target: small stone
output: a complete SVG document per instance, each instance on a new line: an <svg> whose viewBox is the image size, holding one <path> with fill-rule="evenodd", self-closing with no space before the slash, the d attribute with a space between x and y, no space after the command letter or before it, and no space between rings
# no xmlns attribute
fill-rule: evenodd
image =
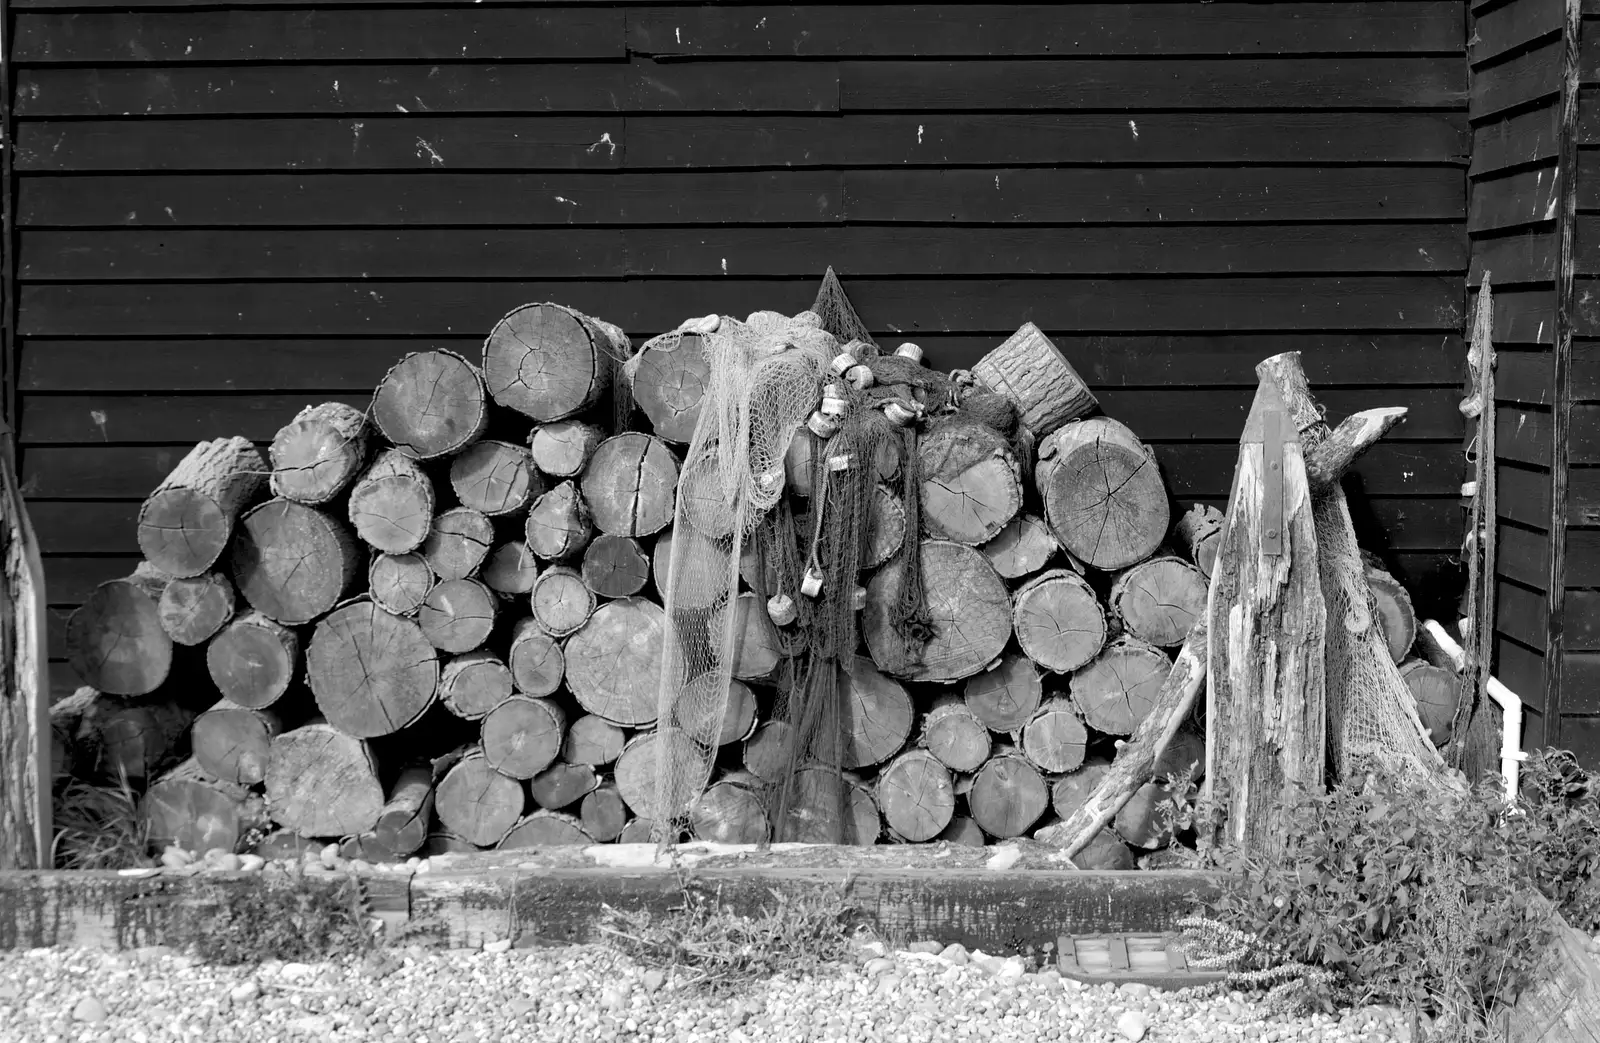
<svg viewBox="0 0 1600 1043"><path fill-rule="evenodd" d="M608 1010L615 1011L620 1009L626 1004L628 997L628 991L625 987L617 986L610 986L601 991L601 1002Z"/></svg>
<svg viewBox="0 0 1600 1043"><path fill-rule="evenodd" d="M520 1016L525 1016L538 1010L539 1006L537 1001L524 997L517 997L510 1001L509 1007L513 1015Z"/></svg>
<svg viewBox="0 0 1600 1043"><path fill-rule="evenodd" d="M1119 1033L1133 1043L1137 1043L1144 1038L1148 1030L1148 1020L1143 1013L1130 1011L1124 1013L1117 1019L1116 1026Z"/></svg>
<svg viewBox="0 0 1600 1043"><path fill-rule="evenodd" d="M856 947L858 958L863 961L886 956L887 950L883 942L874 940L860 943Z"/></svg>
<svg viewBox="0 0 1600 1043"><path fill-rule="evenodd" d="M319 855L319 861L325 866L333 869L340 860L339 846L335 843L330 843L322 848Z"/></svg>
<svg viewBox="0 0 1600 1043"><path fill-rule="evenodd" d="M261 991L259 985L254 981L248 981L231 989L229 993L229 999L235 1004L243 1004L252 1002L260 997Z"/></svg>
<svg viewBox="0 0 1600 1043"><path fill-rule="evenodd" d="M956 966L962 966L968 964L970 957L965 947L958 943L954 943L941 950L938 956L947 963Z"/></svg>
<svg viewBox="0 0 1600 1043"><path fill-rule="evenodd" d="M911 943L904 951L912 953L919 953L933 955L937 956L943 951L943 947L935 941L928 940Z"/></svg>
<svg viewBox="0 0 1600 1043"><path fill-rule="evenodd" d="M239 855L240 869L245 872L254 872L259 871L265 866L265 859L258 855L252 854Z"/></svg>
<svg viewBox="0 0 1600 1043"><path fill-rule="evenodd" d="M315 970L311 965L300 962L287 962L278 971L279 976L288 981L293 981L313 975Z"/></svg>
<svg viewBox="0 0 1600 1043"><path fill-rule="evenodd" d="M427 859L423 859L414 866L416 874L423 874L431 872L432 866L431 861Z"/></svg>
<svg viewBox="0 0 1600 1043"><path fill-rule="evenodd" d="M307 1015L288 1021L289 1030L311 1035L320 1036L328 1036L335 1030L336 1026L334 1019L327 1015Z"/></svg>
<svg viewBox="0 0 1600 1043"><path fill-rule="evenodd" d="M1003 981L1014 981L1023 977L1027 972L1027 968L1020 957L1012 957L1002 962L995 975Z"/></svg>
<svg viewBox="0 0 1600 1043"><path fill-rule="evenodd" d="M93 997L84 997L74 1007L71 1014L72 1020L81 1022L96 1023L106 1020L107 1013L103 1004L97 999Z"/></svg>
<svg viewBox="0 0 1600 1043"><path fill-rule="evenodd" d="M13 1003L19 999L21 995L21 991L20 987L12 983L0 983L0 1003Z"/></svg>
<svg viewBox="0 0 1600 1043"><path fill-rule="evenodd" d="M641 978L641 983L647 993L652 994L659 990L664 983L666 976L661 970L652 968L645 971Z"/></svg>
<svg viewBox="0 0 1600 1043"><path fill-rule="evenodd" d="M371 872L375 869L371 863L361 859L354 859L349 862L348 868L356 872Z"/></svg>
<svg viewBox="0 0 1600 1043"><path fill-rule="evenodd" d="M512 947L512 940L508 938L485 942L483 945L483 951L487 953L497 954L506 952Z"/></svg>
<svg viewBox="0 0 1600 1043"><path fill-rule="evenodd" d="M160 859L162 865L176 870L192 864L192 860L188 854L180 849L169 847L162 852Z"/></svg>
<svg viewBox="0 0 1600 1043"><path fill-rule="evenodd" d="M1126 999L1143 1001L1148 998L1152 991L1151 987L1143 983L1131 982L1120 985L1118 989L1118 994Z"/></svg>
<svg viewBox="0 0 1600 1043"><path fill-rule="evenodd" d="M892 959L884 957L878 957L867 961L863 967L863 973L868 977L875 977L893 970L895 965Z"/></svg>
<svg viewBox="0 0 1600 1043"><path fill-rule="evenodd" d="M211 868L219 872L234 872L239 871L242 865L242 860L240 856L231 852L224 852L212 860L208 852L208 862Z"/></svg>

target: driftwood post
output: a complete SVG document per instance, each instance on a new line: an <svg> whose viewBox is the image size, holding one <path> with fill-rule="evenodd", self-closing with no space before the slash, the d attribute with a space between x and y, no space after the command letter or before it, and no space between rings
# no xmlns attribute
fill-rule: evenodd
<svg viewBox="0 0 1600 1043"><path fill-rule="evenodd" d="M0 422L0 571L0 687L0 815L0 870L49 869L53 830L51 815L52 770L46 647L44 577L38 546L17 484L12 432L8 426Z"/></svg>

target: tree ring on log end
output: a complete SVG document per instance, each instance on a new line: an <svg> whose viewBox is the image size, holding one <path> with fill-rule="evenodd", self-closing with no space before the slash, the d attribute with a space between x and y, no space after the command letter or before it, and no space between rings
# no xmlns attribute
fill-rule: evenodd
<svg viewBox="0 0 1600 1043"><path fill-rule="evenodd" d="M316 625L307 653L307 674L317 705L330 724L349 735L366 738L390 734L416 721L436 698L440 670L435 649L416 622L392 614L367 601L358 601L338 609Z"/></svg>
<svg viewBox="0 0 1600 1043"><path fill-rule="evenodd" d="M625 727L644 727L656 720L658 687L665 630L665 613L656 604L636 597L616 600L600 606L582 627L569 638L565 649L567 683L576 700L588 711Z"/></svg>
<svg viewBox="0 0 1600 1043"><path fill-rule="evenodd" d="M932 636L923 648L920 663L903 664L899 649L901 638L890 618L899 597L904 570L896 560L883 567L870 579L862 627L867 646L881 671L919 681L955 681L979 672L1001 654L1011 632L1011 604L1008 592L986 557L974 548L949 541L927 539L921 543L921 573L924 578L925 605Z"/></svg>

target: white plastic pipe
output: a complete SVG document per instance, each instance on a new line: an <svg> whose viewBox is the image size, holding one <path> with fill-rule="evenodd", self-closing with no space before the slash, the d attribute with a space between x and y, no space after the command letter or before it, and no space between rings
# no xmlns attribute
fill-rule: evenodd
<svg viewBox="0 0 1600 1043"><path fill-rule="evenodd" d="M1487 694L1502 708L1501 771L1505 781L1507 799L1514 803L1518 795L1519 763L1527 760L1527 754L1519 748L1523 705L1521 699L1496 678L1490 676L1487 686ZM1458 671L1464 668L1466 661L1465 652L1438 621L1430 619L1421 624L1450 659Z"/></svg>

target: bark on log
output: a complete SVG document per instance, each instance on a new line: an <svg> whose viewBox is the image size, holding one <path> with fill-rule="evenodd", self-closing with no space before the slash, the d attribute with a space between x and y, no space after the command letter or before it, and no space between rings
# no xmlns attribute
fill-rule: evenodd
<svg viewBox="0 0 1600 1043"><path fill-rule="evenodd" d="M927 750L910 750L900 755L880 773L876 787L876 799L884 820L895 833L911 842L922 842L932 839L949 825L954 812L955 792L949 771Z"/></svg>
<svg viewBox="0 0 1600 1043"><path fill-rule="evenodd" d="M1070 683L1072 698L1092 728L1111 735L1130 735L1156 706L1166 681L1172 671L1172 661L1155 646L1126 635L1113 641L1089 664L1073 674Z"/></svg>
<svg viewBox="0 0 1600 1043"><path fill-rule="evenodd" d="M536 426L529 435L529 449L535 467L544 474L560 478L574 478L581 474L589 459L605 436L599 427L579 421L563 420Z"/></svg>
<svg viewBox="0 0 1600 1043"><path fill-rule="evenodd" d="M599 767L614 763L625 745L626 736L620 727L593 714L586 714L575 719L569 727L561 751L562 758L570 763L583 764Z"/></svg>
<svg viewBox="0 0 1600 1043"><path fill-rule="evenodd" d="M555 637L566 637L581 628L594 612L596 599L578 571L567 566L556 566L541 572L531 591L531 602L533 618L545 631Z"/></svg>
<svg viewBox="0 0 1600 1043"><path fill-rule="evenodd" d="M378 551L372 557L368 570L369 593L373 601L386 611L403 616L411 616L418 612L436 582L436 578L426 560L419 553L393 554Z"/></svg>
<svg viewBox="0 0 1600 1043"><path fill-rule="evenodd" d="M206 774L192 757L158 779L146 793L140 804L140 814L149 844L154 847L177 846L187 851L201 853L217 848L233 852L246 833L253 829L265 829L269 824L266 807L261 798L240 785L224 782Z"/></svg>
<svg viewBox="0 0 1600 1043"><path fill-rule="evenodd" d="M315 506L324 504L333 499L352 482L366 461L369 447L369 424L365 413L343 402L328 402L302 409L290 423L278 431L269 449L272 495Z"/></svg>
<svg viewBox="0 0 1600 1043"><path fill-rule="evenodd" d="M947 827L936 836L935 840L962 846L983 847L987 845L988 839L976 821L967 816L954 816Z"/></svg>
<svg viewBox="0 0 1600 1043"><path fill-rule="evenodd" d="M598 447L584 470L581 486L595 525L600 531L614 535L637 537L654 534L673 522L674 498L679 476L678 462L666 444L659 439L637 432L627 432L609 438Z"/></svg>
<svg viewBox="0 0 1600 1043"><path fill-rule="evenodd" d="M395 857L404 858L419 850L426 841L433 816L436 784L461 755L458 751L436 761L414 765L401 772L380 811L374 827L375 840Z"/></svg>
<svg viewBox="0 0 1600 1043"><path fill-rule="evenodd" d="M911 699L901 684L879 672L868 657L857 655L849 658L840 666L841 726L846 739L843 748L842 767L849 769L871 767L890 759L904 747L911 731L914 715Z"/></svg>
<svg viewBox="0 0 1600 1043"><path fill-rule="evenodd" d="M953 772L966 773L975 772L990 755L992 746L988 729L957 695L944 695L939 697L923 721L919 744Z"/></svg>
<svg viewBox="0 0 1600 1043"><path fill-rule="evenodd" d="M265 780L272 741L283 731L281 717L270 711L255 709L224 699L193 720L191 743L194 757L206 772L221 780L251 786Z"/></svg>
<svg viewBox="0 0 1600 1043"><path fill-rule="evenodd" d="M1153 454L1125 425L1103 416L1066 424L1040 444L1034 479L1045 507L1045 519L1064 548L1077 559L1096 568L1109 571L1129 567L1151 555L1166 537L1170 520L1168 496Z"/></svg>
<svg viewBox="0 0 1600 1043"><path fill-rule="evenodd" d="M1083 763L1088 741L1087 729L1070 701L1064 698L1054 698L1045 702L1031 720L1013 738L1025 758L1043 773L1055 774L1073 771Z"/></svg>
<svg viewBox="0 0 1600 1043"><path fill-rule="evenodd" d="M862 566L867 569L876 568L891 559L901 548L907 536L906 510L900 499L893 491L882 485L878 485L873 492L868 515L866 544Z"/></svg>
<svg viewBox="0 0 1600 1043"><path fill-rule="evenodd" d="M449 475L452 488L461 504L488 516L496 516L520 511L545 490L546 485L542 477L534 471L529 450L504 441L482 440L472 445L451 461Z"/></svg>
<svg viewBox="0 0 1600 1043"><path fill-rule="evenodd" d="M252 611L236 619L210 642L206 650L207 669L213 682L223 697L247 709L266 709L278 701L286 692L296 676L300 652L299 634L260 613Z"/></svg>
<svg viewBox="0 0 1600 1043"><path fill-rule="evenodd" d="M723 707L723 714L715 735L715 741L718 746L744 741L750 737L757 724L757 699L751 688L736 678L728 678L725 697L718 692L720 676L714 672L700 675L684 687L675 698L670 723L698 739L706 739L709 722L706 718L715 712L720 703Z"/></svg>
<svg viewBox="0 0 1600 1043"><path fill-rule="evenodd" d="M637 735L627 744L615 765L614 778L620 794L627 805L640 818L677 817L685 815L702 791L704 779L678 778L665 789L657 776L658 758L665 755L670 763L689 764L697 759L690 739L677 729L663 728ZM668 743L667 751L657 751L656 743Z"/></svg>
<svg viewBox="0 0 1600 1043"><path fill-rule="evenodd" d="M48 708L51 733L60 737L67 759L61 766L77 777L116 779L125 778L137 787L189 755L189 735L194 713L174 700L157 698L134 700L82 686L71 695Z"/></svg>
<svg viewBox="0 0 1600 1043"><path fill-rule="evenodd" d="M648 346L640 353L632 379L632 392L634 400L650 419L654 433L667 441L683 444L691 442L699 418L701 403L710 381L710 369L700 337L689 333L669 348L662 345Z"/></svg>
<svg viewBox="0 0 1600 1043"><path fill-rule="evenodd" d="M140 550L154 567L173 577L193 577L209 570L226 548L239 515L256 500L265 485L269 470L265 459L249 440L237 437L198 443L142 504L138 518L137 533Z"/></svg>
<svg viewBox="0 0 1600 1043"><path fill-rule="evenodd" d="M599 786L599 779L592 765L570 764L558 760L530 779L529 789L534 801L542 808L552 811L571 807Z"/></svg>
<svg viewBox="0 0 1600 1043"><path fill-rule="evenodd" d="M0 605L6 606L3 643L0 647L0 691L7 693L0 703L0 871L51 869L54 833L53 812L52 730L48 721L51 692L46 581L39 543L21 492L14 431L0 422Z"/></svg>
<svg viewBox="0 0 1600 1043"><path fill-rule="evenodd" d="M583 581L596 596L610 598L618 598L636 595L643 590L649 579L650 561L638 541L631 537L603 534L591 542L584 554L581 573Z"/></svg>
<svg viewBox="0 0 1600 1043"><path fill-rule="evenodd" d="M559 688L566 673L566 660L561 646L530 617L518 622L513 631L508 661L515 689L520 694L536 697L550 696Z"/></svg>
<svg viewBox="0 0 1600 1043"><path fill-rule="evenodd" d="M431 481L414 460L397 450L386 450L378 455L353 486L347 508L348 517L360 538L374 548L392 554L406 554L421 547L433 523L435 497Z"/></svg>
<svg viewBox="0 0 1600 1043"><path fill-rule="evenodd" d="M488 763L481 749L470 749L446 773L435 788L435 813L440 823L448 832L477 847L491 847L505 836L521 817L525 806L525 796L522 783L499 772Z"/></svg>
<svg viewBox="0 0 1600 1043"><path fill-rule="evenodd" d="M434 518L431 529L421 547L421 554L439 580L445 581L465 578L474 574L487 556L494 542L494 524L482 513L467 507L457 507L442 512Z"/></svg>
<svg viewBox="0 0 1600 1043"><path fill-rule="evenodd" d="M1161 810L1171 794L1165 785L1149 781L1140 787L1117 813L1114 824L1116 832L1129 846L1149 850L1165 847L1171 840L1170 820L1164 818Z"/></svg>
<svg viewBox="0 0 1600 1043"><path fill-rule="evenodd" d="M624 359L629 349L625 339L611 327L565 306L545 303L524 305L508 313L492 329L484 345L483 372L488 389L495 402L544 423L569 417L593 405L608 387L613 366L609 358Z"/></svg>
<svg viewBox="0 0 1600 1043"><path fill-rule="evenodd" d="M321 712L333 728L359 739L389 735L417 721L437 697L439 674L438 654L416 622L391 614L367 601L357 601L336 610L316 626L307 651L307 679Z"/></svg>
<svg viewBox="0 0 1600 1043"><path fill-rule="evenodd" d="M232 552L233 577L240 594L255 610L284 624L297 624L311 621L331 610L352 586L366 557L359 552L355 537L344 524L329 515L290 500L273 499L253 509L242 517Z"/></svg>
<svg viewBox="0 0 1600 1043"><path fill-rule="evenodd" d="M113 694L135 696L152 693L167 679L172 661L172 641L161 624L158 601L168 579L147 563L141 563L132 576L99 584L84 603L68 616L65 641L69 662L80 679L90 687Z"/></svg>
<svg viewBox="0 0 1600 1043"><path fill-rule="evenodd" d="M477 367L452 351L433 350L405 355L385 376L374 393L371 409L376 428L402 453L425 461L458 453L481 437L488 423L487 396L483 378Z"/></svg>
<svg viewBox="0 0 1600 1043"><path fill-rule="evenodd" d="M566 724L565 715L558 704L548 699L513 696L497 706L483 718L481 728L483 756L495 770L513 779L530 779L553 763L560 751Z"/></svg>
<svg viewBox="0 0 1600 1043"><path fill-rule="evenodd" d="M579 818L584 830L598 843L610 843L618 840L628 822L627 808L614 784L605 782L583 797L580 806Z"/></svg>
<svg viewBox="0 0 1600 1043"><path fill-rule="evenodd" d="M734 844L763 844L770 838L770 825L761 795L763 783L746 772L735 772L712 784L692 805L689 816L691 831L696 838L703 841Z"/></svg>
<svg viewBox="0 0 1600 1043"><path fill-rule="evenodd" d="M532 849L559 846L586 846L594 843L594 839L583 829L580 821L573 816L547 810L540 810L532 813L515 824L495 846L500 850Z"/></svg>
<svg viewBox="0 0 1600 1043"><path fill-rule="evenodd" d="M1022 514L1013 519L991 540L981 548L1001 577L1008 580L1017 580L1031 575L1044 568L1061 548L1046 522L1033 514Z"/></svg>
<svg viewBox="0 0 1600 1043"><path fill-rule="evenodd" d="M968 680L963 689L965 705L990 730L1004 734L1014 731L1026 724L1036 712L1042 700L1043 684L1037 665L1025 656L1009 654L994 668Z"/></svg>
<svg viewBox="0 0 1600 1043"><path fill-rule="evenodd" d="M1369 563L1365 565L1366 578L1374 597L1385 640L1392 660L1397 664L1403 661L1415 642L1417 630L1417 619L1409 593L1388 571Z"/></svg>
<svg viewBox="0 0 1600 1043"><path fill-rule="evenodd" d="M509 667L491 652L480 650L465 653L446 662L441 671L439 687L441 701L452 714L464 720L481 720L490 710L513 695L513 674Z"/></svg>
<svg viewBox="0 0 1600 1043"><path fill-rule="evenodd" d="M1404 407L1387 407L1351 414L1305 455L1307 479L1314 493L1320 493L1336 485L1357 457L1405 418L1407 411ZM1270 358L1263 365L1271 364Z"/></svg>
<svg viewBox="0 0 1600 1043"><path fill-rule="evenodd" d="M1032 828L1049 807L1050 792L1038 769L1009 747L1002 747L975 773L967 798L971 816L989 835L1003 839L1020 836Z"/></svg>
<svg viewBox="0 0 1600 1043"><path fill-rule="evenodd" d="M759 725L744 744L742 760L745 770L763 782L772 785L780 785L793 760L792 750L794 730L786 721L772 720Z"/></svg>
<svg viewBox="0 0 1600 1043"><path fill-rule="evenodd" d="M1068 830L1077 828L1071 824L1080 811L1094 798L1094 794L1102 787L1104 778L1113 770L1113 762L1098 758L1086 760L1077 770L1053 780L1051 788L1052 807L1062 823L1062 829L1049 837L1043 828L1034 837L1043 842L1053 842L1053 835L1068 836ZM1116 809L1112 809L1106 816L1106 825L1113 818ZM1088 840L1102 828L1103 824L1095 827Z"/></svg>
<svg viewBox="0 0 1600 1043"><path fill-rule="evenodd" d="M1174 527L1174 536L1193 564L1209 579L1212 573L1225 522L1221 512L1207 505L1195 504L1179 518Z"/></svg>
<svg viewBox="0 0 1600 1043"><path fill-rule="evenodd" d="M529 593L538 575L538 562L523 540L516 540L499 545L494 549L482 567L481 578L493 590L508 597Z"/></svg>
<svg viewBox="0 0 1600 1043"><path fill-rule="evenodd" d="M1205 575L1196 567L1174 556L1156 556L1121 573L1112 586L1108 600L1113 618L1129 634L1160 647L1172 647L1182 644L1195 622L1204 614L1209 587Z"/></svg>
<svg viewBox="0 0 1600 1043"><path fill-rule="evenodd" d="M428 641L439 651L455 654L467 653L482 646L494 628L498 600L486 585L474 578L447 580L435 585L429 592L418 613L417 622Z"/></svg>
<svg viewBox="0 0 1600 1043"><path fill-rule="evenodd" d="M904 663L902 638L891 622L903 579L903 569L897 560L878 570L870 581L862 626L865 642L879 668L890 675L918 681L956 681L978 673L995 660L1005 646L1011 631L1011 602L1005 586L981 552L959 543L928 539L920 544L921 570L931 637L921 651L920 663Z"/></svg>
<svg viewBox="0 0 1600 1043"><path fill-rule="evenodd" d="M584 709L624 727L646 727L656 720L657 698L666 620L660 607L641 598L625 598L602 605L579 630L570 637L565 648L567 682L570 691Z"/></svg>
<svg viewBox="0 0 1600 1043"><path fill-rule="evenodd" d="M316 721L278 735L272 742L265 779L266 801L272 820L304 837L330 837L372 831L385 799L369 744L324 722Z"/></svg>
<svg viewBox="0 0 1600 1043"><path fill-rule="evenodd" d="M536 500L525 523L525 545L538 558L554 561L564 560L575 556L587 545L594 531L588 506L574 482L566 481L557 485Z"/></svg>
<svg viewBox="0 0 1600 1043"><path fill-rule="evenodd" d="M1503 1037L1506 1043L1588 1043L1600 1037L1600 968L1591 952L1591 941L1584 933L1571 927L1560 913L1550 910L1550 934L1540 961L1538 978L1518 997L1505 1024Z"/></svg>
<svg viewBox="0 0 1600 1043"><path fill-rule="evenodd" d="M195 577L176 579L166 585L158 602L159 619L162 627L175 644L190 646L203 644L211 638L232 618L235 607L235 596L232 584L221 572L208 572Z"/></svg>
<svg viewBox="0 0 1600 1043"><path fill-rule="evenodd" d="M778 831L780 840L792 843L819 843L870 846L876 843L882 831L879 809L871 791L852 773L813 763L797 770L788 812Z"/></svg>
<svg viewBox="0 0 1600 1043"><path fill-rule="evenodd" d="M1102 649L1108 636L1106 615L1094 591L1083 577L1068 569L1055 569L1038 575L1019 588L1014 596L1012 622L1020 646L1028 656L1046 670L1063 673L1079 669L1092 660Z"/></svg>
<svg viewBox="0 0 1600 1043"><path fill-rule="evenodd" d="M1017 404L1023 424L1038 438L1044 438L1065 423L1088 413L1098 406L1095 396L1049 338L1032 323L1028 321L1013 335L979 360L972 369L973 376L991 391L1007 396Z"/></svg>
<svg viewBox="0 0 1600 1043"><path fill-rule="evenodd" d="M1410 659L1400 664L1400 672L1415 699L1419 718L1436 748L1442 748L1451 738L1454 719L1463 691L1462 680L1455 672L1429 663L1420 659Z"/></svg>
<svg viewBox="0 0 1600 1043"><path fill-rule="evenodd" d="M1022 503L1022 474L1008 441L992 428L973 420L958 417L933 424L918 440L921 474L921 523L927 535L973 546L989 542L1017 515Z"/></svg>

